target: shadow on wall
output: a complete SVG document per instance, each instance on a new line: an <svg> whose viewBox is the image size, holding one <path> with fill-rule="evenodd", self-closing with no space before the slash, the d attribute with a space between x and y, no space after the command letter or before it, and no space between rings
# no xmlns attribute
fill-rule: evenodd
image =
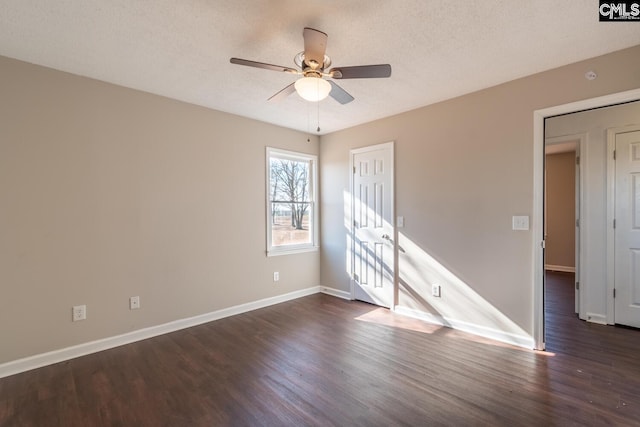
<svg viewBox="0 0 640 427"><path fill-rule="evenodd" d="M476 292L470 285L466 283L403 233L398 233L398 304L395 308L395 312L430 322L493 339L528 348L534 348L534 338ZM353 249L357 244L352 230L353 216L350 192L344 191L344 223L347 238L346 253L346 272L350 277L353 272L356 264L364 259L353 260ZM377 264L382 261L371 251L364 261ZM432 295L432 287L436 283L441 289L440 297ZM384 264L385 273L393 274L391 265Z"/></svg>

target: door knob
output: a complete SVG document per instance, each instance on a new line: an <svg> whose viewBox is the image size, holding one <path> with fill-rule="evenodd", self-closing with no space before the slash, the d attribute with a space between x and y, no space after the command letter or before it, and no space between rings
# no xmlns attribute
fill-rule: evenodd
<svg viewBox="0 0 640 427"><path fill-rule="evenodd" d="M383 234L382 237L382 239L384 239L388 241L392 244L394 244L394 242L388 234Z"/></svg>

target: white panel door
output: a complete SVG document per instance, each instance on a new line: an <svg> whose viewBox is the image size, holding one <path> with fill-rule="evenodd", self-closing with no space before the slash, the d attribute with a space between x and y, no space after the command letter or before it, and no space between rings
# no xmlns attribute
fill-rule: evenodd
<svg viewBox="0 0 640 427"><path fill-rule="evenodd" d="M393 187L393 145L390 143L357 150L352 153L353 173L352 188L353 242L353 268L354 298L384 307L392 307L394 299L394 266Z"/></svg>
<svg viewBox="0 0 640 427"><path fill-rule="evenodd" d="M636 327L640 327L640 131L617 134L615 139L616 153L615 178L615 278L615 323Z"/></svg>

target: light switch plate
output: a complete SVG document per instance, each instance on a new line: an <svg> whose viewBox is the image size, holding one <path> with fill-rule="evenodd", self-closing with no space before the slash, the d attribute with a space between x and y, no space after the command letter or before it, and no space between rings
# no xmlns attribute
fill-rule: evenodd
<svg viewBox="0 0 640 427"><path fill-rule="evenodd" d="M404 226L404 217L402 216L398 216L397 219L397 227L399 228L403 228Z"/></svg>
<svg viewBox="0 0 640 427"><path fill-rule="evenodd" d="M513 216L512 219L512 229L515 230L529 230L529 216Z"/></svg>

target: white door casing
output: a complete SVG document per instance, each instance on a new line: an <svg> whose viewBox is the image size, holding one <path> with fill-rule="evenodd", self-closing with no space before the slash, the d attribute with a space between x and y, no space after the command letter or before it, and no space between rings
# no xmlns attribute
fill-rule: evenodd
<svg viewBox="0 0 640 427"><path fill-rule="evenodd" d="M351 186L352 224L352 298L389 308L394 308L395 249L394 236L393 163L393 142L351 150L352 176Z"/></svg>
<svg viewBox="0 0 640 427"><path fill-rule="evenodd" d="M575 228L575 240L574 265L575 269L574 280L574 287L575 291L574 298L574 311L580 318L581 302L581 292L580 287L581 273L580 269L581 265L580 259L581 249L581 230L580 225L582 193L581 192L581 176L580 153L580 149L584 142L584 139L581 139L576 150L575 177Z"/></svg>
<svg viewBox="0 0 640 427"><path fill-rule="evenodd" d="M626 132L618 132L614 133L615 147L615 185L614 244L614 323L636 327L640 327L640 130Z"/></svg>

